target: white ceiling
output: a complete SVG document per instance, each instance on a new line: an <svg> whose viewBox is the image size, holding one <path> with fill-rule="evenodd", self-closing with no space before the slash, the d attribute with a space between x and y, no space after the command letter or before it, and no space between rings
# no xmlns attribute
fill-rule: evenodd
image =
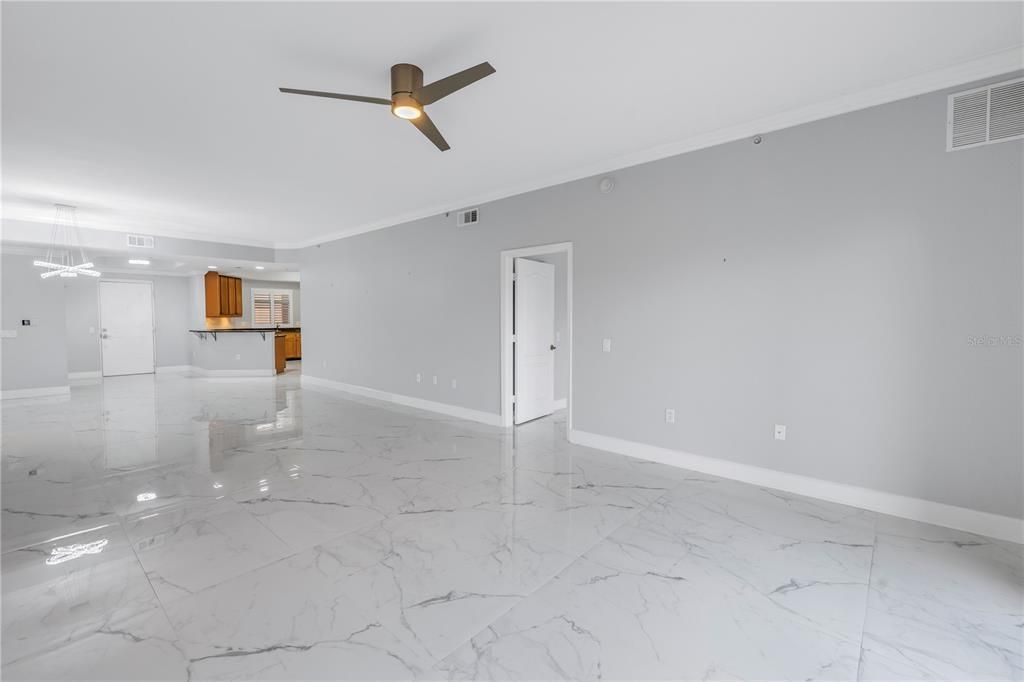
<svg viewBox="0 0 1024 682"><path fill-rule="evenodd" d="M673 153L766 126L820 116L972 77L1021 64L1022 3L707 4L535 3L290 4L286 3L6 3L2 5L4 217L45 222L52 220L54 201L78 205L81 225L236 242L295 246L431 214ZM421 64L429 81L487 59L498 73L430 107L429 112L453 148L441 154L409 124L394 118L385 107L279 94L278 85L388 97L388 68L397 61Z"/></svg>

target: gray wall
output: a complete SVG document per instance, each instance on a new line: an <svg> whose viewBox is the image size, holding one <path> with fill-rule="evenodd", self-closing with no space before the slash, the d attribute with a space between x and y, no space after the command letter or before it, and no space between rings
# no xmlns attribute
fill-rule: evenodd
<svg viewBox="0 0 1024 682"><path fill-rule="evenodd" d="M190 335L189 343L191 362L193 366L207 370L241 372L251 370L265 372L268 376L273 374L275 370L274 336L273 331L263 336L259 333L237 332L227 332L219 335L215 341L210 335L203 339L194 334Z"/></svg>
<svg viewBox="0 0 1024 682"><path fill-rule="evenodd" d="M946 95L938 92L769 134L759 146L741 141L619 171L614 193L601 195L594 177L483 205L480 225L464 230L442 215L304 250L304 374L495 412L499 411L499 250L572 240L573 244L575 308L574 420L576 429L1015 517L1022 517L1022 349L1020 343L973 344L973 336L1019 337L1022 333L1022 143L1017 141L952 153L944 151ZM415 383L416 371L441 374L439 386ZM773 440L773 424L788 425L788 441ZM676 408L677 424L664 424L664 408ZM601 338L613 339L613 353L601 352Z"/></svg>
<svg viewBox="0 0 1024 682"><path fill-rule="evenodd" d="M534 256L529 259L548 263L555 266L555 283L554 328L557 340L554 361L554 400L566 399L568 394L569 373L567 289L568 275L567 269L568 255L564 252Z"/></svg>
<svg viewBox="0 0 1024 682"><path fill-rule="evenodd" d="M0 261L0 328L17 333L16 338L2 338L0 349L2 353L0 387L4 391L68 385L66 343L64 290L59 278L40 279L40 269L32 266L33 256L4 254ZM31 319L31 326L21 327L21 319Z"/></svg>
<svg viewBox="0 0 1024 682"><path fill-rule="evenodd" d="M188 279L183 277L130 275L126 274L111 274L103 279L152 281L154 286L155 346L155 360L157 366L177 366L190 364L187 330L190 326L190 300ZM65 282L68 372L101 371L101 354L99 330L98 280L78 278Z"/></svg>

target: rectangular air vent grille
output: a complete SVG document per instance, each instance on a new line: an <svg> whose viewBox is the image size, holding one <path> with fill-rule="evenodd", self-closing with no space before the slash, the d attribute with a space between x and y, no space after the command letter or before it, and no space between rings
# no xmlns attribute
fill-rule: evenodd
<svg viewBox="0 0 1024 682"><path fill-rule="evenodd" d="M457 225L461 227L473 225L479 222L479 210L476 208L460 211L458 214Z"/></svg>
<svg viewBox="0 0 1024 682"><path fill-rule="evenodd" d="M951 151L1004 141L1024 138L1024 77L951 95L948 100L947 123L947 151Z"/></svg>
<svg viewBox="0 0 1024 682"><path fill-rule="evenodd" d="M152 236L132 234L127 234L127 244L129 247L142 248L154 248L154 239Z"/></svg>

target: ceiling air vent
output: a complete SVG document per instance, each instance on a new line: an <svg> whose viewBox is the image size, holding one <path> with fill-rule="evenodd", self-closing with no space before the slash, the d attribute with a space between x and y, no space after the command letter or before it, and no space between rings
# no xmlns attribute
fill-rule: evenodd
<svg viewBox="0 0 1024 682"><path fill-rule="evenodd" d="M459 211L457 219L457 226L462 227L474 225L479 222L479 210L475 208Z"/></svg>
<svg viewBox="0 0 1024 682"><path fill-rule="evenodd" d="M127 247L144 248L154 248L154 237L146 235L128 234L127 237Z"/></svg>
<svg viewBox="0 0 1024 682"><path fill-rule="evenodd" d="M983 145L1024 138L1024 77L951 95L948 99L947 124L947 151L951 151Z"/></svg>

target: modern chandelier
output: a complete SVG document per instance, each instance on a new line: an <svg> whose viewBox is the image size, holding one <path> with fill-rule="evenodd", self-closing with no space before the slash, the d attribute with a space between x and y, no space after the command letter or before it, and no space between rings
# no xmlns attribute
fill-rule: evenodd
<svg viewBox="0 0 1024 682"><path fill-rule="evenodd" d="M76 216L76 207L67 205L55 204L56 211L51 233L51 238L45 260L35 260L32 265L48 269L40 275L44 279L56 276L64 278L73 278L81 274L98 278L102 273L92 269L94 264L86 260L80 239Z"/></svg>

